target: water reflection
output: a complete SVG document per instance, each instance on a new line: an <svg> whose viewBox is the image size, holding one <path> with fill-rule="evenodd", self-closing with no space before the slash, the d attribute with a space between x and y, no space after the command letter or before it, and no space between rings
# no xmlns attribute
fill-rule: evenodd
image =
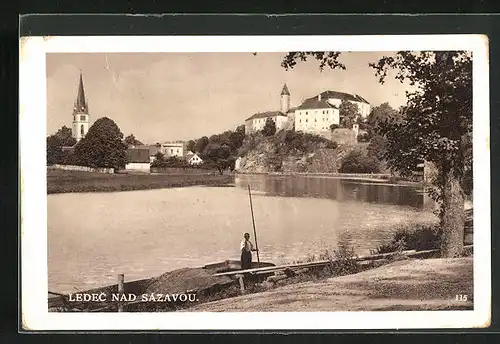
<svg viewBox="0 0 500 344"><path fill-rule="evenodd" d="M424 204L424 197L421 188L410 186L350 180L328 177L288 176L240 175L235 178L235 186L246 188L249 184L252 189L258 192L262 192L270 196L293 197L323 198L332 199L343 202L348 201L357 201L373 203L407 206L418 208L422 208Z"/></svg>

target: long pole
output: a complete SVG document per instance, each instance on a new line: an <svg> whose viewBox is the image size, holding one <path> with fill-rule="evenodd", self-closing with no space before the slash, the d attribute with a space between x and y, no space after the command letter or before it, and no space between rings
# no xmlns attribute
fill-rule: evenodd
<svg viewBox="0 0 500 344"><path fill-rule="evenodd" d="M252 221L254 233L256 247L257 257L258 267L260 267L260 262L258 246L256 230L253 208L252 201L250 186L249 184L248 186L249 197L250 203L251 213L252 217Z"/></svg>

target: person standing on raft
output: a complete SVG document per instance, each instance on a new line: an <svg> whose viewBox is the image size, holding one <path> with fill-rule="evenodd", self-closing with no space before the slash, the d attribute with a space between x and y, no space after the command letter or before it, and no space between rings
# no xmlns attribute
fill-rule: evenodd
<svg viewBox="0 0 500 344"><path fill-rule="evenodd" d="M250 236L249 233L245 233L244 238L241 242L240 248L241 250L241 266L242 270L249 269L251 268L252 256L252 251L257 251L257 249L254 249L253 245L249 240Z"/></svg>

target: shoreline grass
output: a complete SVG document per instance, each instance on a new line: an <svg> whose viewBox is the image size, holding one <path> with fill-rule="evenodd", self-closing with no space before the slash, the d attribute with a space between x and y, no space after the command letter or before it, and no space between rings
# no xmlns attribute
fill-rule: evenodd
<svg viewBox="0 0 500 344"><path fill-rule="evenodd" d="M111 174L91 172L52 170L47 170L47 194L72 193L97 192L110 192L144 190L197 186L227 186L234 183L234 175L194 174Z"/></svg>

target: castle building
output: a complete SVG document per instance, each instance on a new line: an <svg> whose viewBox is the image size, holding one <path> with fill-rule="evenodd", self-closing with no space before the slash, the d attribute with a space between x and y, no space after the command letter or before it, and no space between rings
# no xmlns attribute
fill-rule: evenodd
<svg viewBox="0 0 500 344"><path fill-rule="evenodd" d="M80 76L78 89L76 101L75 100L73 111L72 136L79 142L87 133L89 129L90 113L89 115L88 102L86 101L83 82L82 72L80 70Z"/></svg>
<svg viewBox="0 0 500 344"><path fill-rule="evenodd" d="M293 117L293 113L294 109L290 109L290 93L286 84L284 84L281 94L281 106L279 111L269 111L257 113L250 117L245 120L245 134L253 133L259 131L263 129L266 122L267 118L271 118L276 125L276 130L288 129L291 121L290 117Z"/></svg>
<svg viewBox="0 0 500 344"><path fill-rule="evenodd" d="M341 120L339 110L340 104L344 99L358 106L360 116L364 119L369 115L371 109L369 102L359 95L327 90L311 98L306 99L297 108L290 108L290 93L286 84L284 84L281 94L281 104L280 111L270 111L258 113L245 120L245 133L252 133L263 129L267 119L269 117L275 122L277 131L282 129L289 130L293 128L298 131L330 137L331 127L333 125L339 126ZM353 128L357 136L358 127Z"/></svg>

